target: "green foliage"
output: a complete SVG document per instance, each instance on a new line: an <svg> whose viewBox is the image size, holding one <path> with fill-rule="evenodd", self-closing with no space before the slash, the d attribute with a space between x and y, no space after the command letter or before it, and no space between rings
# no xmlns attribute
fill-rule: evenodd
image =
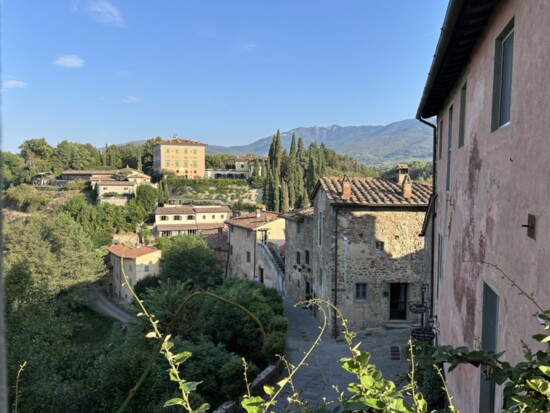
<svg viewBox="0 0 550 413"><path fill-rule="evenodd" d="M10 185L17 185L23 182L24 180L22 173L24 162L23 157L17 154L13 154L9 152L0 151L0 163L2 167L2 179L3 189L7 189Z"/></svg>
<svg viewBox="0 0 550 413"><path fill-rule="evenodd" d="M268 328L269 332L282 332L286 334L288 330L288 319L285 317L281 315L277 315L272 318Z"/></svg>
<svg viewBox="0 0 550 413"><path fill-rule="evenodd" d="M97 279L105 270L101 257L96 253L90 240L83 228L69 216L64 213L53 217L41 216L31 216L26 219L6 223L5 230L5 267L7 272L18 264L25 263L33 278L36 283L47 283L51 292L54 293L76 282L92 281Z"/></svg>
<svg viewBox="0 0 550 413"><path fill-rule="evenodd" d="M5 192L5 198L6 204L9 208L29 213L35 213L45 209L53 198L51 194L38 191L31 186L24 184L23 185L15 186L8 188Z"/></svg>
<svg viewBox="0 0 550 413"><path fill-rule="evenodd" d="M170 280L174 281L191 282L193 289L211 287L221 283L222 277L222 271L215 257L214 253L201 236L197 235L179 235L169 239L168 246L161 247L163 255L163 262L160 275L160 279L164 281Z"/></svg>
<svg viewBox="0 0 550 413"><path fill-rule="evenodd" d="M147 276L138 281L134 286L134 291L139 299L143 299L148 289L156 289L159 285L159 280L157 276Z"/></svg>
<svg viewBox="0 0 550 413"><path fill-rule="evenodd" d="M234 157L233 155L225 154L214 154L216 155L205 154L205 168L210 169L229 169L235 165L231 162Z"/></svg>
<svg viewBox="0 0 550 413"><path fill-rule="evenodd" d="M142 184L137 187L136 192L136 200L139 205L148 213L152 212L156 206L157 200L157 190L150 185L146 184Z"/></svg>
<svg viewBox="0 0 550 413"><path fill-rule="evenodd" d="M278 360L280 356L284 356L284 352L286 343L286 332L278 331L274 331L269 334L264 340L262 348L263 353L267 358L270 363L274 363Z"/></svg>

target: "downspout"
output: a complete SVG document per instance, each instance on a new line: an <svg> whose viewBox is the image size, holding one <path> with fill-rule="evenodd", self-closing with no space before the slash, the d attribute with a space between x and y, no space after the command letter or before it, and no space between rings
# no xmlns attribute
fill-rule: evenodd
<svg viewBox="0 0 550 413"><path fill-rule="evenodd" d="M335 308L333 310L333 337L337 338L338 334L337 313L336 309L338 304L337 296L338 290L338 282L337 284L338 276L338 214L340 207L338 206L334 206L335 214L335 250L334 261L335 265L334 270L334 301L333 303Z"/></svg>
<svg viewBox="0 0 550 413"><path fill-rule="evenodd" d="M254 258L253 263L254 267L253 268L253 279L255 282L256 278L256 263L257 245L257 230L254 230Z"/></svg>
<svg viewBox="0 0 550 413"><path fill-rule="evenodd" d="M228 269L231 252L231 239L232 225L229 225L228 228L228 235L229 247L227 253L226 265L225 272L225 278L227 278L228 274Z"/></svg>
<svg viewBox="0 0 550 413"><path fill-rule="evenodd" d="M433 315L434 305L434 295L433 291L434 285L435 246L435 224L436 210L434 205L432 220L431 239L432 237L431 246L431 255L430 284L430 316ZM437 171L436 160L437 138L437 126L425 120L420 116L416 118L422 123L432 128L433 132L433 147L432 166L433 174L432 197L437 196Z"/></svg>

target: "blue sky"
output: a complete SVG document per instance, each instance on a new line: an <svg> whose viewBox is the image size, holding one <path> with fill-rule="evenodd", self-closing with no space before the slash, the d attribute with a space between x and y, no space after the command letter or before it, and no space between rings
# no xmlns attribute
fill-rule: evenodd
<svg viewBox="0 0 550 413"><path fill-rule="evenodd" d="M25 138L44 137L52 146L64 139L101 146L160 136L167 139L174 134L214 145L247 144L281 130L310 126L385 124L414 117L432 60L448 1L390 0L156 0L3 0L1 4L2 123L3 149L14 152Z"/></svg>

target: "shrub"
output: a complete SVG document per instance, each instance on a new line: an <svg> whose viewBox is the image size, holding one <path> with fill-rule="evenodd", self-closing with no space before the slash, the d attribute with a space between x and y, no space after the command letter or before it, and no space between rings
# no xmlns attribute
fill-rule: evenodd
<svg viewBox="0 0 550 413"><path fill-rule="evenodd" d="M269 326L269 330L271 333L274 332L281 332L286 334L288 330L288 320L284 316L276 315L278 316L274 316Z"/></svg>
<svg viewBox="0 0 550 413"><path fill-rule="evenodd" d="M286 344L286 333L279 331L275 331L268 335L264 340L262 351L270 363L274 362L278 360L277 355L284 355L285 348Z"/></svg>

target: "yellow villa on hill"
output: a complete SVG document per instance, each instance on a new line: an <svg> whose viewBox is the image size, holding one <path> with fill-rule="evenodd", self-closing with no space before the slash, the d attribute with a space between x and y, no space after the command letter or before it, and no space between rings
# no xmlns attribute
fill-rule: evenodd
<svg viewBox="0 0 550 413"><path fill-rule="evenodd" d="M201 142L184 139L174 136L172 139L158 143L153 146L153 169L155 173L165 170L174 172L178 176L192 179L203 178L205 174L205 148L207 145Z"/></svg>

